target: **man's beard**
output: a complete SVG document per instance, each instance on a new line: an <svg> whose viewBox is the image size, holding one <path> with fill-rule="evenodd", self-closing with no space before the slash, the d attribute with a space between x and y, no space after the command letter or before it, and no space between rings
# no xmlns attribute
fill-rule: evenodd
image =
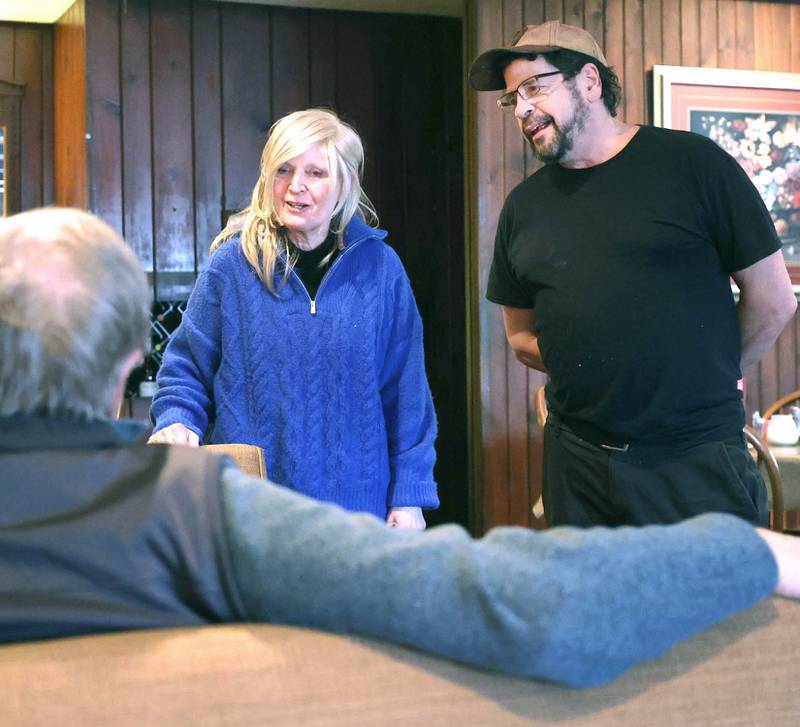
<svg viewBox="0 0 800 727"><path fill-rule="evenodd" d="M555 121L552 117L546 117L550 122L553 132L553 138L548 142L538 142L526 133L524 134L529 143L535 158L546 164L562 160L568 152L572 150L577 136L585 127L588 116L588 106L579 95L577 89L572 89L572 97L574 102L572 118L560 126Z"/></svg>

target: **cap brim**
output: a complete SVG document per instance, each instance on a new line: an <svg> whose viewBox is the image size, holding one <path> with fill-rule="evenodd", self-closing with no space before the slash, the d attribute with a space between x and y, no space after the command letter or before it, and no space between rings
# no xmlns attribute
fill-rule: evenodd
<svg viewBox="0 0 800 727"><path fill-rule="evenodd" d="M539 46L525 45L512 48L498 48L487 51L478 56L472 64L469 71L469 82L472 88L479 91L505 90L505 82L503 71L508 62L513 58L532 53L545 53L558 49L553 46Z"/></svg>

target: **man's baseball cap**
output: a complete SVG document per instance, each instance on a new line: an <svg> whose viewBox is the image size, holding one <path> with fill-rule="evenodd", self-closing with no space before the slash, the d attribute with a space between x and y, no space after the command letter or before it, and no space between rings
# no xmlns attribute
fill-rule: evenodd
<svg viewBox="0 0 800 727"><path fill-rule="evenodd" d="M528 25L520 31L510 47L491 49L479 55L470 67L469 76L470 85L475 89L481 91L500 90L505 88L504 70L507 64L515 58L530 53L544 53L560 49L577 51L597 60L604 66L608 64L599 45L590 33L579 27L563 24L558 21L549 21L539 25Z"/></svg>

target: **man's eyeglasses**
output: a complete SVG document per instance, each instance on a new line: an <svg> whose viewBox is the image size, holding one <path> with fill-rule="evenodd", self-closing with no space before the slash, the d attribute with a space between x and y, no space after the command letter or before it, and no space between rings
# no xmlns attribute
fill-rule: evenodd
<svg viewBox="0 0 800 727"><path fill-rule="evenodd" d="M516 105L516 99L517 93L524 100L529 102L535 99L546 97L559 85L561 81L544 86L540 83L540 79L563 73L559 70L539 74L532 76L520 83L516 90L505 93L497 100L497 104L500 109L504 111L510 111L515 109Z"/></svg>

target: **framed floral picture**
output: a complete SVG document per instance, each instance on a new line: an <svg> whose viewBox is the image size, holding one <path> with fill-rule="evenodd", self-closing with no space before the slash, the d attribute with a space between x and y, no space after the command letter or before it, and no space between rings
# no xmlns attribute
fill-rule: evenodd
<svg viewBox="0 0 800 727"><path fill-rule="evenodd" d="M747 173L760 193L773 220L793 283L800 286L800 74L656 65L653 70L654 84L654 123L658 126L692 131L709 137L732 155Z"/></svg>

